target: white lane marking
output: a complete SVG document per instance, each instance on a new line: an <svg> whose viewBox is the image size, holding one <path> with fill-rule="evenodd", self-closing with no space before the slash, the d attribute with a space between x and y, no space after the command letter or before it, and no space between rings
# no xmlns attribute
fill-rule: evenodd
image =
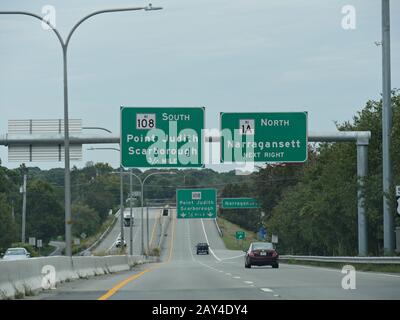
<svg viewBox="0 0 400 320"><path fill-rule="evenodd" d="M240 279L242 277L238 276L234 276L233 278L236 279Z"/></svg>
<svg viewBox="0 0 400 320"><path fill-rule="evenodd" d="M201 221L201 222L203 230L205 236L206 242L210 245L209 241L206 233L204 223L202 218ZM217 260L220 262L222 260L217 256L216 255L212 249L211 246L209 248L209 249L212 254L215 258Z"/></svg>
<svg viewBox="0 0 400 320"><path fill-rule="evenodd" d="M115 245L118 238L120 237L121 233L119 233L117 237L113 243L112 243L111 247L110 247L105 251L107 252L111 251L111 250Z"/></svg>
<svg viewBox="0 0 400 320"><path fill-rule="evenodd" d="M194 258L194 255L192 251L191 244L191 240L190 227L189 220L186 220L187 222L188 239L188 248L191 255L192 261L195 262L196 262L203 266L218 272L223 272L213 267L201 262Z"/></svg>
<svg viewBox="0 0 400 320"><path fill-rule="evenodd" d="M198 263L204 266L205 267L206 267L215 271L218 271L218 269L212 267L199 261L195 261Z"/></svg>
<svg viewBox="0 0 400 320"><path fill-rule="evenodd" d="M209 245L210 246L209 249L211 253L215 258L218 262L224 262L222 261L227 260L239 258L244 256L244 253L236 256L226 258L222 258L218 257L212 249L209 242L207 234L205 228L204 224L203 219L200 219L201 221L203 231L206 241Z"/></svg>
<svg viewBox="0 0 400 320"><path fill-rule="evenodd" d="M269 288L260 288L262 291L267 292L273 292L273 290Z"/></svg>
<svg viewBox="0 0 400 320"><path fill-rule="evenodd" d="M234 259L244 257L245 255L246 254L242 254L240 255L231 257L225 258L220 259L224 261L225 260L227 260Z"/></svg>
<svg viewBox="0 0 400 320"><path fill-rule="evenodd" d="M226 275L231 276L233 274L229 273L225 273Z"/></svg>
<svg viewBox="0 0 400 320"><path fill-rule="evenodd" d="M244 281L244 283L249 284L253 284L253 282L251 281Z"/></svg>

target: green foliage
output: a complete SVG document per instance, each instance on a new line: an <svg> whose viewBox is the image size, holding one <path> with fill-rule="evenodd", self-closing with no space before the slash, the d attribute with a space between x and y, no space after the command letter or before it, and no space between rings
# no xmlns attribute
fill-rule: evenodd
<svg viewBox="0 0 400 320"><path fill-rule="evenodd" d="M240 226L230 222L224 218L218 217L217 219L218 223L223 235L222 239L227 249L234 250L241 250L248 249L251 242L258 241L256 233L247 230ZM236 240L236 231L245 231L247 237L243 240Z"/></svg>
<svg viewBox="0 0 400 320"><path fill-rule="evenodd" d="M87 205L80 203L75 203L72 208L73 232L74 236L79 237L83 232L88 236L95 234L99 228L101 224L101 220L99 214L95 210L91 208Z"/></svg>
<svg viewBox="0 0 400 320"><path fill-rule="evenodd" d="M31 236L42 240L46 243L63 232L64 228L64 212L62 204L57 196L53 186L52 186L47 182L40 180L33 180L28 184L27 191L27 206L26 233L27 237Z"/></svg>
<svg viewBox="0 0 400 320"><path fill-rule="evenodd" d="M10 246L11 242L15 240L16 234L16 226L12 218L11 213L11 209L8 203L6 195L4 193L0 193L0 251L3 252Z"/></svg>
<svg viewBox="0 0 400 320"><path fill-rule="evenodd" d="M270 210L264 222L269 231L279 235L279 243L278 248L285 253L298 254L345 255L357 255L357 186L356 157L356 149L354 143L325 143L319 145L316 150L315 157L304 166L301 173L289 172L287 168L269 168L260 171L259 176L272 176L271 172L286 181L288 177L297 176L297 181L283 185L279 183L270 188L256 188L261 192L259 196L265 210ZM344 131L350 130L355 131L367 130L371 131L371 139L368 151L369 171L362 191L366 199L369 243L369 252L374 255L383 254L382 245L383 232L382 223L382 179L381 114L382 106L381 101L368 101L364 109L355 116L352 121L337 125L338 129ZM393 95L393 113L392 153L394 180L394 184L400 184L400 97L398 93ZM398 216L395 223L400 224ZM394 200L392 192L390 196Z"/></svg>

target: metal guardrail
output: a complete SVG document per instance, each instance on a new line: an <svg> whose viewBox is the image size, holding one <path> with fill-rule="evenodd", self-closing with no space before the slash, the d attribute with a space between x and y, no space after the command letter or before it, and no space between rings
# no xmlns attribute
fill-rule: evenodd
<svg viewBox="0 0 400 320"><path fill-rule="evenodd" d="M223 235L222 231L219 226L217 220L218 219L214 219L215 224L218 232L221 238L223 237Z"/></svg>
<svg viewBox="0 0 400 320"><path fill-rule="evenodd" d="M287 255L282 255L278 257L281 260L309 261L322 262L343 263L347 263L378 264L400 264L400 257L353 257L339 256L335 257L329 256L309 256Z"/></svg>
<svg viewBox="0 0 400 320"><path fill-rule="evenodd" d="M114 216L114 218L111 223L99 238L92 244L89 247L82 251L78 253L78 255L82 255L85 252L90 252L96 248L104 239L110 232L115 225L115 224L118 220L120 213L120 209Z"/></svg>

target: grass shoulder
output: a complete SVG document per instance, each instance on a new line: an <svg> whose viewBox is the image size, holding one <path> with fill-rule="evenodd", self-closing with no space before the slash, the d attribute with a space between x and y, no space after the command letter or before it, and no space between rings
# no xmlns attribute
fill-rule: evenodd
<svg viewBox="0 0 400 320"><path fill-rule="evenodd" d="M251 242L258 241L256 233L242 228L239 226L221 217L217 217L217 222L223 234L222 239L227 249L232 250L239 250L248 249ZM246 235L245 240L236 240L236 231L244 231Z"/></svg>

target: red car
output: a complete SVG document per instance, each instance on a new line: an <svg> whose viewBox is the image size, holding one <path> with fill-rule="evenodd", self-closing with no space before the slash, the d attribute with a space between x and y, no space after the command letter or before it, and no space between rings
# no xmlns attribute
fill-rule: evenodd
<svg viewBox="0 0 400 320"><path fill-rule="evenodd" d="M246 252L245 257L245 268L251 268L252 265L262 266L265 265L270 265L274 268L279 268L279 254L274 248L273 244L268 242L252 242L249 248Z"/></svg>

